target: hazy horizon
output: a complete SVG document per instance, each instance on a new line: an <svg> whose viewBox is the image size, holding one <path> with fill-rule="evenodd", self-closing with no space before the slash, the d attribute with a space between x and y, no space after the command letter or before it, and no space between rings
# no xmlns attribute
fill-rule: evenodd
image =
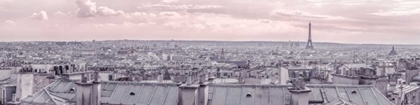
<svg viewBox="0 0 420 105"><path fill-rule="evenodd" d="M38 40L26 41L22 40L18 41L0 41L0 43L15 42L90 42L94 40L96 41L136 41L155 41L159 42L160 41L165 42L169 42L174 39L162 40L157 40L151 39L151 40L133 39L120 39L102 40L97 40L93 39L93 40ZM239 42L237 43L246 42L255 43L259 42L266 43L286 43L290 41L271 41L251 40L241 40L237 41L223 40L173 40L176 42L201 42L199 41L206 42ZM350 43L332 42L312 42L315 44L332 44L357 45L389 45L394 46L392 45L401 46L416 46L420 45L420 44L401 44L383 43ZM291 41L292 42L297 42L304 43L306 46L307 41ZM304 46L303 44L302 46Z"/></svg>

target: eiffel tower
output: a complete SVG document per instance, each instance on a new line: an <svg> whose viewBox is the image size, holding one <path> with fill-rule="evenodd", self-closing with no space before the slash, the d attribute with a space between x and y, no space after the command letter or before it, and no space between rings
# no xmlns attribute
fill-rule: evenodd
<svg viewBox="0 0 420 105"><path fill-rule="evenodd" d="M308 41L306 47L306 49L313 50L314 48L313 43L312 45L311 32L311 23L309 23L309 32Z"/></svg>

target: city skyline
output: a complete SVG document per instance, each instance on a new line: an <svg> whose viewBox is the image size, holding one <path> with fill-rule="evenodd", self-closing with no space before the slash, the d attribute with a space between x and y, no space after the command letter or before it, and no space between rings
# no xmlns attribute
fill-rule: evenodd
<svg viewBox="0 0 420 105"><path fill-rule="evenodd" d="M224 41L286 41L290 40L303 42L307 41L307 25L311 20L313 43L322 42L366 44L420 44L417 40L420 39L416 18L419 18L420 8L416 7L420 2L404 0L385 1L377 0L353 1L309 0L287 1L272 1L268 0L262 1L240 0L224 1L164 0L160 1L144 0L124 0L116 2L109 0L47 0L35 1L13 0L0 0L0 21L1 41L78 41L128 39L133 40L201 40Z"/></svg>

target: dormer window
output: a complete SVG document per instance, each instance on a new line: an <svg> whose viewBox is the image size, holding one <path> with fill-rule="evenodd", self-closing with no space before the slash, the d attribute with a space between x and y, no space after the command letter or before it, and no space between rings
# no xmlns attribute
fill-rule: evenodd
<svg viewBox="0 0 420 105"><path fill-rule="evenodd" d="M75 92L75 87L73 87L68 91L71 93Z"/></svg>
<svg viewBox="0 0 420 105"><path fill-rule="evenodd" d="M356 94L357 93L354 89L351 93L352 94Z"/></svg>
<svg viewBox="0 0 420 105"><path fill-rule="evenodd" d="M252 97L251 93L247 93L246 96L248 98Z"/></svg>

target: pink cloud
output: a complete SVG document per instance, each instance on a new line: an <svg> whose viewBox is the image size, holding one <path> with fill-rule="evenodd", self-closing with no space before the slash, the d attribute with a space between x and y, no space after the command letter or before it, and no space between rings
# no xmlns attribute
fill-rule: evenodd
<svg viewBox="0 0 420 105"><path fill-rule="evenodd" d="M38 20L48 20L48 16L46 12L45 11L41 11L38 13L33 13L31 17L32 18Z"/></svg>

